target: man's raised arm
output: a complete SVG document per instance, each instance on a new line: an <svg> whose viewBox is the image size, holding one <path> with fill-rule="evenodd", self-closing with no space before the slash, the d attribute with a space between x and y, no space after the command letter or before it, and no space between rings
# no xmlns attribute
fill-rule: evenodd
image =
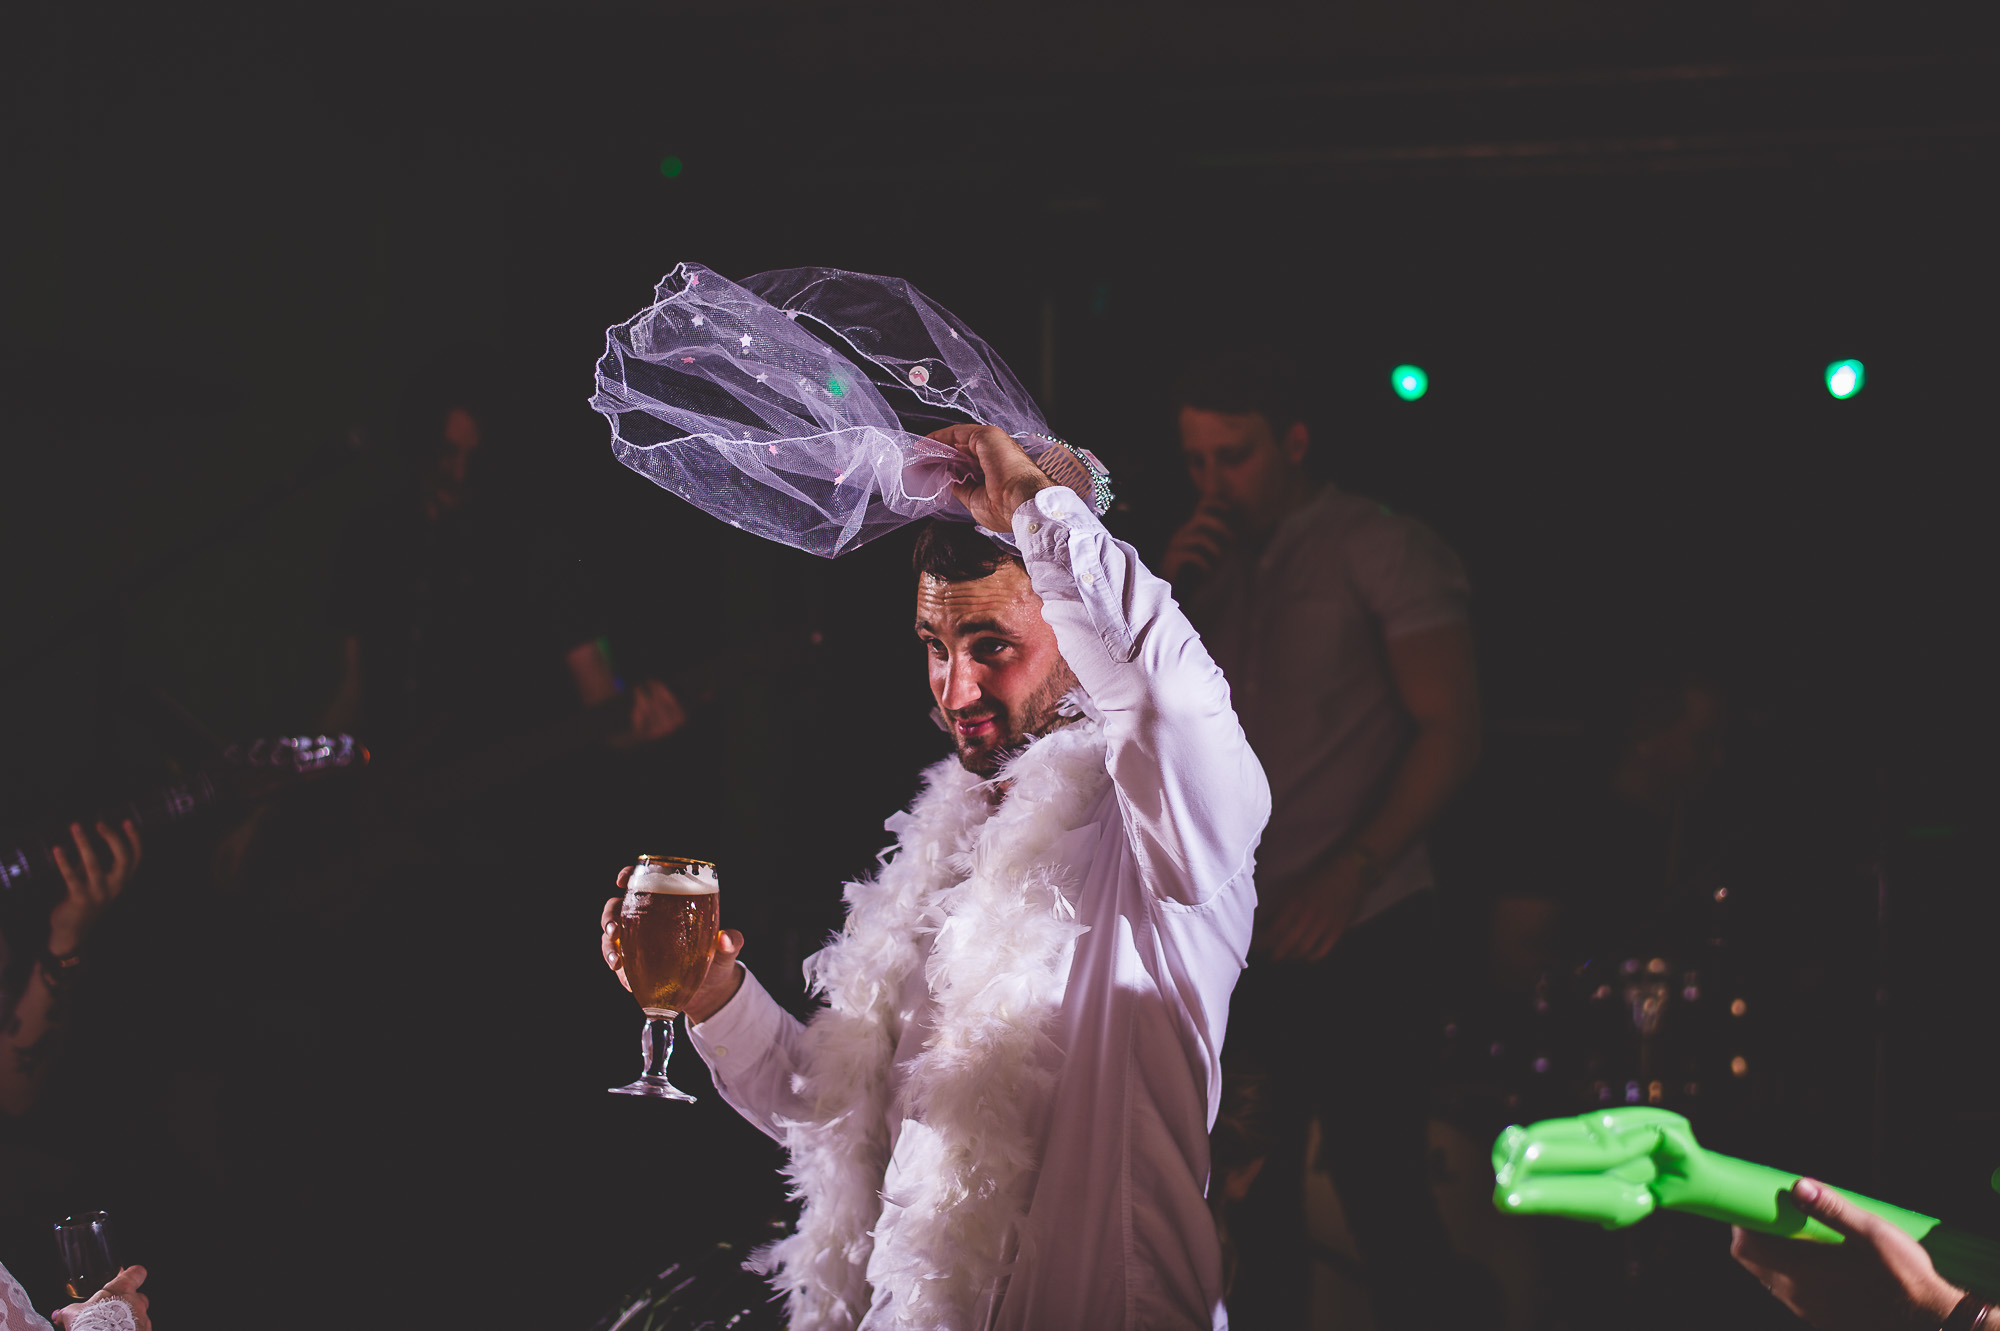
<svg viewBox="0 0 2000 1331"><path fill-rule="evenodd" d="M1051 483L1005 433L991 427L958 427L939 435L976 456L983 472L979 486L958 486L959 499L992 531L1009 522L1060 650L1103 720L1109 751L1107 760L1150 888L1183 904L1201 904L1247 868L1270 811L1269 787L1232 708L1228 684L1164 582L1145 567L1131 546L1114 538L1075 491Z"/></svg>
<svg viewBox="0 0 2000 1331"><path fill-rule="evenodd" d="M1043 489L1015 512L1013 526L1033 585L1065 658L1104 721L1108 760L1150 886L1183 904L1199 904L1247 868L1270 811L1268 783L1233 710L1228 685L1163 580L1146 568L1130 545L1115 539L1082 499L1066 487Z"/></svg>

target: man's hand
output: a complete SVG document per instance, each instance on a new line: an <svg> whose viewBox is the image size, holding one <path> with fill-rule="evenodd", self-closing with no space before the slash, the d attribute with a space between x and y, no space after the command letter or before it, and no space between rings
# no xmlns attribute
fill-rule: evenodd
<svg viewBox="0 0 2000 1331"><path fill-rule="evenodd" d="M1350 925L1369 886L1360 856L1343 850L1325 867L1309 872L1289 893L1280 896L1277 912L1253 944L1253 951L1264 952L1274 961L1318 962L1328 956Z"/></svg>
<svg viewBox="0 0 2000 1331"><path fill-rule="evenodd" d="M96 921L125 888L137 868L142 847L135 823L125 820L122 834L101 821L95 827L111 854L111 864L106 868L81 823L72 824L70 830L78 852L75 865L60 845L53 848L53 856L68 890L50 914L49 952L64 958L80 947Z"/></svg>
<svg viewBox="0 0 2000 1331"><path fill-rule="evenodd" d="M1792 1189L1792 1199L1801 1211L1845 1236L1843 1242L1835 1245L1770 1236L1734 1228L1731 1254L1793 1312L1822 1331L1935 1331L1965 1294L1938 1275L1926 1250L1894 1224L1850 1204L1829 1188L1803 1178Z"/></svg>
<svg viewBox="0 0 2000 1331"><path fill-rule="evenodd" d="M743 979L737 960L744 946L744 936L736 930L719 930L714 956L702 984L686 1003L683 1013L691 1024L698 1024L710 1018L734 997ZM624 988L630 991L631 985L622 965L617 923L622 897L616 897L607 901L601 915L601 954ZM632 870L628 867L619 874L617 882L621 893Z"/></svg>
<svg viewBox="0 0 2000 1331"><path fill-rule="evenodd" d="M149 1299L138 1290L148 1275L144 1267L135 1265L123 1268L118 1275L87 1301L70 1305L51 1314L50 1321L55 1327L67 1329L84 1310L109 1301L123 1301L131 1308L137 1331L151 1331L148 1313Z"/></svg>
<svg viewBox="0 0 2000 1331"><path fill-rule="evenodd" d="M1204 500L1170 540L1162 561L1161 574L1169 583L1179 585L1184 579L1201 577L1212 571L1238 536L1227 507L1212 500Z"/></svg>
<svg viewBox="0 0 2000 1331"><path fill-rule="evenodd" d="M994 532L1011 532L1014 512L1038 492L1054 485L1014 439L997 427L980 425L953 425L927 436L956 449L977 467L977 474L967 483L953 485L953 494L981 527Z"/></svg>
<svg viewBox="0 0 2000 1331"><path fill-rule="evenodd" d="M630 731L612 740L615 746L630 747L663 739L681 728L687 718L685 708L664 682L658 679L645 679L631 689Z"/></svg>

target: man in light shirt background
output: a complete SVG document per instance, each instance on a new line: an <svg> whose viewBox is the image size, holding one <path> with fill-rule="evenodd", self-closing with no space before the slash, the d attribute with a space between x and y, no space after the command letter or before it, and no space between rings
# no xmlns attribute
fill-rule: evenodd
<svg viewBox="0 0 2000 1331"><path fill-rule="evenodd" d="M1237 1331L1306 1326L1312 1280L1303 1206L1305 1133L1314 1112L1322 1122L1321 1164L1332 1174L1383 1327L1440 1325L1465 1298L1428 1185L1425 1127L1438 1034L1434 969L1438 947L1432 870L1423 835L1479 760L1480 708L1464 571L1456 555L1426 526L1317 478L1307 461L1322 443L1308 426L1297 372L1281 354L1240 350L1189 365L1176 388L1182 454L1200 503L1169 543L1161 568L1230 683L1233 705L1270 780L1274 812L1259 851L1257 933L1228 1027L1228 1054L1271 1078L1267 1129L1277 1144L1228 1223L1242 1260L1229 1305Z"/></svg>

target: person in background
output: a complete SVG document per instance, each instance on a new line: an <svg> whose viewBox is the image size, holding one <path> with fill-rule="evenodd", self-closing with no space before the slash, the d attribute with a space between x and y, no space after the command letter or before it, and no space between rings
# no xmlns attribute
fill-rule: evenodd
<svg viewBox="0 0 2000 1331"><path fill-rule="evenodd" d="M1490 932L1494 979L1505 992L1526 993L1559 964L1558 958L1699 955L1721 926L1708 906L1713 887L1754 848L1747 844L1745 814L1730 798L1732 695L1717 676L1661 661L1632 672L1579 769L1554 783L1526 782L1504 798L1492 863L1513 867L1493 901Z"/></svg>
<svg viewBox="0 0 2000 1331"><path fill-rule="evenodd" d="M1199 503L1170 541L1161 567L1230 683L1234 705L1272 784L1273 814L1258 860L1258 937L1232 1013L1227 1047L1271 1071L1270 1162L1229 1214L1241 1265L1229 1311L1239 1331L1303 1326L1309 1317L1310 1259L1303 1212L1304 1142L1313 1113L1322 1121L1321 1163L1332 1173L1384 1327L1441 1325L1459 1296L1447 1239L1428 1186L1426 1122L1440 1027L1432 969L1438 942L1425 832L1478 761L1483 736L1465 574L1457 556L1424 525L1315 477L1307 462L1315 446L1295 369L1280 354L1231 352L1188 366L1177 386L1181 451Z"/></svg>
<svg viewBox="0 0 2000 1331"><path fill-rule="evenodd" d="M64 882L64 893L49 912L46 935L23 981L0 991L0 1118L21 1118L31 1112L41 1098L65 1032L71 993L85 962L85 946L96 924L132 881L141 859L142 844L136 825L128 820L117 829L101 821L94 826L104 854L81 822L69 827L74 853L57 844L51 851ZM54 1324L70 1331L150 1331L146 1296L137 1291L147 1275L143 1267L127 1267L92 1298L53 1313ZM46 1331L51 1324L36 1314L26 1293L4 1266L0 1266L0 1331ZM0 936L0 974L10 974L8 939ZM0 1192L10 1182L0 1176Z"/></svg>
<svg viewBox="0 0 2000 1331"><path fill-rule="evenodd" d="M137 868L142 848L137 828L129 819L118 830L100 821L95 829L107 852L102 856L81 822L69 828L75 846L74 859L60 844L52 850L66 889L49 914L47 931L23 984L0 992L0 1116L26 1116L40 1097L67 1019L69 994L84 962L84 946L95 924L128 885ZM8 973L8 941L0 937L0 974Z"/></svg>
<svg viewBox="0 0 2000 1331"><path fill-rule="evenodd" d="M521 729L563 684L585 708L610 701L620 690L597 623L587 617L588 597L566 577L567 568L528 521L514 521L494 496L490 478L492 411L468 388L451 385L414 391L403 407L398 433L410 478L403 500L365 514L344 533L335 561L331 612L342 641L341 683L322 723L331 731L364 729L372 743L392 746L434 741L444 729L494 734ZM662 681L641 680L632 688L629 731L613 742L632 745L666 737L686 720L681 704Z"/></svg>

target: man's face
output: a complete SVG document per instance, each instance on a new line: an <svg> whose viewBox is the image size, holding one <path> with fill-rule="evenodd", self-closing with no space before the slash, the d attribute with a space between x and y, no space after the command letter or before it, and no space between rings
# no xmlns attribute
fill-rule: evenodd
<svg viewBox="0 0 2000 1331"><path fill-rule="evenodd" d="M1224 510L1241 530L1253 535L1267 534L1287 512L1297 497L1308 440L1304 425L1294 424L1282 440L1274 438L1270 421L1260 413L1230 414L1183 406L1179 415L1183 455L1190 477L1204 505Z"/></svg>
<svg viewBox="0 0 2000 1331"><path fill-rule="evenodd" d="M1041 615L1041 602L1022 567L1006 561L990 576L956 583L919 574L914 627L929 656L929 684L966 770L990 776L1027 735L1045 733L1055 724L1057 704L1077 682L1058 649L1054 633Z"/></svg>

